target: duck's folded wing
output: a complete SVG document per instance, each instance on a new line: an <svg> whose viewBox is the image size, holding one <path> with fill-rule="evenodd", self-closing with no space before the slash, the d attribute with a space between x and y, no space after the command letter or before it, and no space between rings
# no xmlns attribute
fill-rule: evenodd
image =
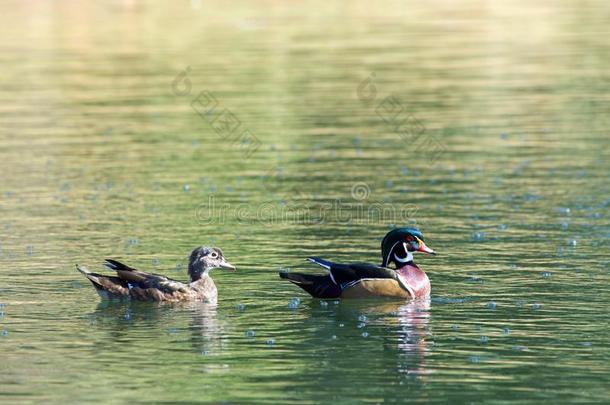
<svg viewBox="0 0 610 405"><path fill-rule="evenodd" d="M122 263L112 259L107 259L104 265L113 270L116 271L118 277L127 282L130 288L137 287L145 289L148 288L155 288L165 292L184 291L188 290L188 285L184 283L174 280L162 275L144 272L130 267Z"/></svg>
<svg viewBox="0 0 610 405"><path fill-rule="evenodd" d="M332 262L316 257L312 257L307 259L327 269L329 272L333 281L337 284L344 285L364 279L394 279L402 285L402 283L395 270L388 268L366 263L341 264Z"/></svg>
<svg viewBox="0 0 610 405"><path fill-rule="evenodd" d="M335 281L339 284L346 284L364 279L392 279L400 282L397 274L394 270L376 265L363 263L356 263L352 264L334 264L329 271L332 275Z"/></svg>

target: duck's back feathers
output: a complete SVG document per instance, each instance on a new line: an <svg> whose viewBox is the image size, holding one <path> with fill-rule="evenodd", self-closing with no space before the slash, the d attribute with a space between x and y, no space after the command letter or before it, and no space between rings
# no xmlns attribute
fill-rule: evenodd
<svg viewBox="0 0 610 405"><path fill-rule="evenodd" d="M148 289L153 288L170 293L178 291L186 291L190 287L186 284L169 278L159 274L143 272L130 267L122 263L112 259L107 259L104 265L116 271L118 276L127 283L132 288L137 287L143 289Z"/></svg>
<svg viewBox="0 0 610 405"><path fill-rule="evenodd" d="M306 274L281 272L280 277L288 280L302 288L313 296L319 298L356 298L372 296L385 296L410 298L412 294L408 287L404 284L395 270L388 268L366 263L340 264L316 257L312 257L308 260L321 266L328 270L329 275L310 275Z"/></svg>
<svg viewBox="0 0 610 405"><path fill-rule="evenodd" d="M372 264L364 263L340 264L316 257L311 257L306 259L321 266L328 270L333 281L338 284L346 284L366 278L383 279L390 279L399 281L399 278L395 270L388 268Z"/></svg>
<svg viewBox="0 0 610 405"><path fill-rule="evenodd" d="M77 265L77 270L83 274L94 286L101 297L106 298L118 298L127 297L138 300L153 301L181 301L197 299L205 301L211 301L216 299L216 289L212 280L207 277L189 285L158 274L149 273L137 270L112 259L107 259L105 266L116 271L117 276L109 276L91 272L85 267Z"/></svg>

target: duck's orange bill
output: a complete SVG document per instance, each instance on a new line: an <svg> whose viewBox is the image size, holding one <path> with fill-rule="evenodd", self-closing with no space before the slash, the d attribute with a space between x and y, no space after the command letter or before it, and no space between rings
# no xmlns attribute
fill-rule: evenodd
<svg viewBox="0 0 610 405"><path fill-rule="evenodd" d="M419 248L418 251L429 254L436 255L436 252L432 249L428 247L427 246L421 239L417 238L418 244L419 244Z"/></svg>

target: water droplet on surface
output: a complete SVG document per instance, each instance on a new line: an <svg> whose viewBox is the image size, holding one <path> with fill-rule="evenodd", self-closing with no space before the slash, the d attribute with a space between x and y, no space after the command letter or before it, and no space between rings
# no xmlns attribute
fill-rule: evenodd
<svg viewBox="0 0 610 405"><path fill-rule="evenodd" d="M245 332L245 336L249 338L252 338L256 336L256 334L254 330L248 330Z"/></svg>
<svg viewBox="0 0 610 405"><path fill-rule="evenodd" d="M470 362L473 363L480 363L481 359L479 356L470 356L469 359Z"/></svg>
<svg viewBox="0 0 610 405"><path fill-rule="evenodd" d="M346 325L343 323L339 323L339 327L343 327Z"/></svg>
<svg viewBox="0 0 610 405"><path fill-rule="evenodd" d="M367 325L366 324L362 322L357 324L357 328L363 328Z"/></svg>
<svg viewBox="0 0 610 405"><path fill-rule="evenodd" d="M206 356L208 356L210 352L207 350L205 350L201 352L201 355Z"/></svg>
<svg viewBox="0 0 610 405"><path fill-rule="evenodd" d="M558 210L560 214L566 215L570 215L570 208L564 207L560 207Z"/></svg>
<svg viewBox="0 0 610 405"><path fill-rule="evenodd" d="M238 304L236 307L236 309L240 312L244 312L246 308L246 305L244 304Z"/></svg>
<svg viewBox="0 0 610 405"><path fill-rule="evenodd" d="M326 307L328 306L328 302L326 301L320 301L320 306L322 307Z"/></svg>
<svg viewBox="0 0 610 405"><path fill-rule="evenodd" d="M452 325L452 329L454 330L458 330L460 329L459 325Z"/></svg>
<svg viewBox="0 0 610 405"><path fill-rule="evenodd" d="M569 223L567 222L562 222L561 225L562 230L568 230L569 226Z"/></svg>
<svg viewBox="0 0 610 405"><path fill-rule="evenodd" d="M369 333L368 332L364 332L360 335L365 338L369 336Z"/></svg>
<svg viewBox="0 0 610 405"><path fill-rule="evenodd" d="M546 271L542 273L542 277L545 278L549 278L553 275L551 274L553 273Z"/></svg>
<svg viewBox="0 0 610 405"><path fill-rule="evenodd" d="M358 318L359 321L362 322L367 322L368 319L366 315L360 315Z"/></svg>
<svg viewBox="0 0 610 405"><path fill-rule="evenodd" d="M486 336L482 336L479 338L479 342L483 344L485 344L489 342L489 338Z"/></svg>
<svg viewBox="0 0 610 405"><path fill-rule="evenodd" d="M577 240L573 239L569 241L569 245L573 247L576 247L577 245Z"/></svg>
<svg viewBox="0 0 610 405"><path fill-rule="evenodd" d="M267 345L270 346L274 346L275 344L275 339L267 339L266 342Z"/></svg>
<svg viewBox="0 0 610 405"><path fill-rule="evenodd" d="M466 281L470 283L477 283L481 284L483 283L483 279L477 276L476 276L472 275L474 276L469 277Z"/></svg>
<svg viewBox="0 0 610 405"><path fill-rule="evenodd" d="M297 301L291 300L288 304L288 308L293 309L297 309L299 307L299 303Z"/></svg>
<svg viewBox="0 0 610 405"><path fill-rule="evenodd" d="M506 327L503 329L503 333L505 334L509 334L513 331L510 328Z"/></svg>
<svg viewBox="0 0 610 405"><path fill-rule="evenodd" d="M485 232L480 231L478 232L474 232L472 236L472 240L475 242L481 242L486 240L486 236Z"/></svg>
<svg viewBox="0 0 610 405"><path fill-rule="evenodd" d="M187 184L183 186L183 190L186 192L189 192L191 187L189 187L191 186Z"/></svg>
<svg viewBox="0 0 610 405"><path fill-rule="evenodd" d="M337 336L336 335L332 335L331 338L331 339L336 340L337 338Z"/></svg>
<svg viewBox="0 0 610 405"><path fill-rule="evenodd" d="M495 310L497 307L497 303L492 301L491 301L487 303L486 307L489 309Z"/></svg>
<svg viewBox="0 0 610 405"><path fill-rule="evenodd" d="M8 330L3 330L1 334L3 337L7 337L9 334Z"/></svg>
<svg viewBox="0 0 610 405"><path fill-rule="evenodd" d="M537 303L533 303L535 304L532 304L532 309L535 310L539 310L542 306L542 304Z"/></svg>

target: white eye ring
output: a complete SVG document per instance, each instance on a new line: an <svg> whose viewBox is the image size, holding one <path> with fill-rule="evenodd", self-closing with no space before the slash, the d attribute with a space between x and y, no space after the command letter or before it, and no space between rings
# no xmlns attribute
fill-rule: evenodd
<svg viewBox="0 0 610 405"><path fill-rule="evenodd" d="M213 258L217 258L218 257L218 253L217 252L213 252L209 255Z"/></svg>

